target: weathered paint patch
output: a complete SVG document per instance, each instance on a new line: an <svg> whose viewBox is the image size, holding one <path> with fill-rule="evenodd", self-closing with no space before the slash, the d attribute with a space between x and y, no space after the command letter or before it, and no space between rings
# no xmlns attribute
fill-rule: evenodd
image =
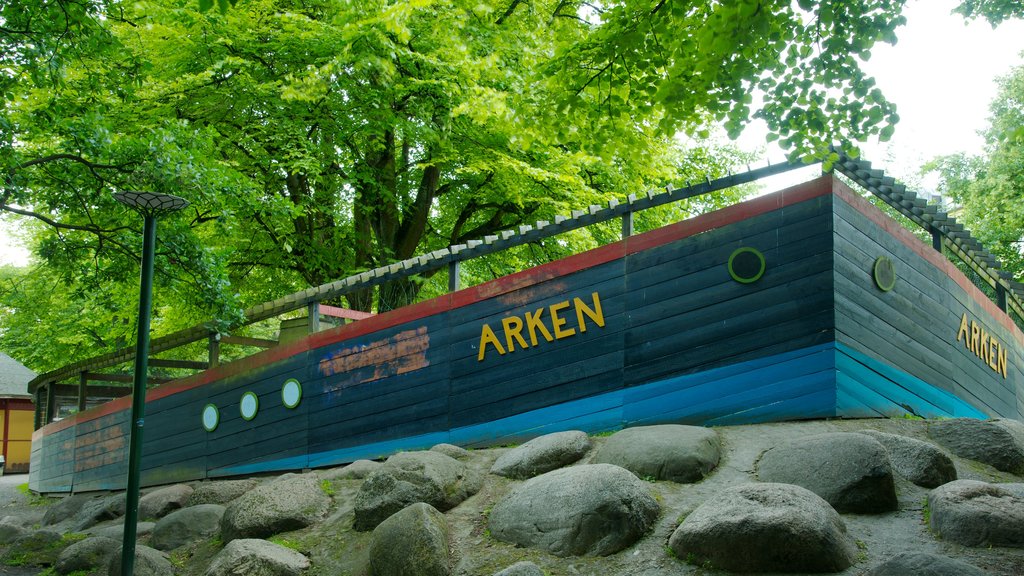
<svg viewBox="0 0 1024 576"><path fill-rule="evenodd" d="M427 367L429 363L426 355L430 343L427 327L423 326L413 330L402 331L390 337L358 346L347 347L335 352L320 360L319 369L322 376L351 373L363 368L374 367L370 374L361 374L357 380L346 382L345 386L402 374Z"/></svg>

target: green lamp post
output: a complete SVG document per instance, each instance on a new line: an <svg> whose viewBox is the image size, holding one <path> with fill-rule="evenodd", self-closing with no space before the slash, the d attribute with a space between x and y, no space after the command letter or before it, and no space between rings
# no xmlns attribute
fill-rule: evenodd
<svg viewBox="0 0 1024 576"><path fill-rule="evenodd" d="M187 207L190 203L183 198L166 194L147 192L126 191L112 194L117 201L130 207L144 217L144 227L137 337L134 365L133 390L130 430L128 472L121 566L121 576L133 576L136 544L140 477L140 466L148 364L150 323L152 300L153 266L155 253L157 217Z"/></svg>

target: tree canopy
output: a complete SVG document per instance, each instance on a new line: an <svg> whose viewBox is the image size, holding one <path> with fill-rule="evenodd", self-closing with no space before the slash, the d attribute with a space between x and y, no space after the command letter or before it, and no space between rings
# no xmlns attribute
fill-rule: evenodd
<svg viewBox="0 0 1024 576"><path fill-rule="evenodd" d="M734 136L756 117L765 119L774 139L796 158L829 160L828 145L837 140L849 148L869 137L888 138L899 116L860 66L877 42L895 42L904 0L862 2L765 0L711 1L423 0L243 0L220 11L199 0L26 0L0 6L0 171L3 175L0 211L32 220L32 248L39 264L28 279L15 275L6 283L4 324L28 349L46 340L47 315L69 307L16 305L18 290L51 286L97 332L73 351L51 351L54 365L101 351L134 329L126 306L137 282L139 220L111 200L114 189L146 189L182 195L193 203L187 213L161 220L155 329L160 332L214 318L216 327L231 327L242 307L354 273L665 183L718 175L747 159L724 145L680 146L674 136L684 132L701 139L717 124ZM466 271L471 277L485 279L493 267L526 265L601 242L599 230L522 250ZM387 310L432 290L428 277L349 295L346 305L362 310ZM999 20L1020 15L1012 3L964 1L963 14ZM729 199L717 198L650 217L676 217Z"/></svg>
<svg viewBox="0 0 1024 576"><path fill-rule="evenodd" d="M1018 67L1000 81L998 94L991 104L989 126L984 132L987 152L982 156L974 156L961 153L937 159L925 168L938 171L941 177L941 188L959 207L957 215L1001 262L1005 270L1013 274L1017 281L1024 282L1024 67Z"/></svg>

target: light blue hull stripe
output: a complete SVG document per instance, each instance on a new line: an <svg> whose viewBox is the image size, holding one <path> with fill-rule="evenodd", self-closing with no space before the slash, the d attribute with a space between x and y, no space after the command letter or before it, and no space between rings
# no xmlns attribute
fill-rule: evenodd
<svg viewBox="0 0 1024 576"><path fill-rule="evenodd" d="M361 459L378 459L403 450L420 450L445 442L470 448L517 442L548 433L567 430L594 432L620 429L624 427L670 422L712 426L830 417L898 417L909 414L927 417L963 417L984 418L988 416L948 391L944 391L840 343L833 342L820 345L584 398L470 426L300 456L238 465L210 471L211 477L338 465Z"/></svg>

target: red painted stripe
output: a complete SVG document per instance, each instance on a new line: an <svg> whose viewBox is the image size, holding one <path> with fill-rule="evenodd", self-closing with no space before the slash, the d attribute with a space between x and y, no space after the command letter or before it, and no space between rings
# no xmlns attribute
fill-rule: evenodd
<svg viewBox="0 0 1024 576"><path fill-rule="evenodd" d="M613 261L634 253L737 222L829 193L832 180L831 176L823 176L812 181L629 238L481 284L374 316L315 334L297 342L268 349L251 356L216 367L194 375L170 382L148 391L147 402L163 398L268 365L304 352L456 309ZM106 415L116 410L106 409L112 402L40 429L54 432L78 422L86 422ZM65 424L59 428L50 428L59 424Z"/></svg>
<svg viewBox="0 0 1024 576"><path fill-rule="evenodd" d="M345 319L362 320L374 316L374 314L369 312L365 312L339 307L322 304L319 305L319 310L322 315Z"/></svg>
<svg viewBox="0 0 1024 576"><path fill-rule="evenodd" d="M1004 312L983 292L968 279L952 262L901 225L886 215L869 202L840 181L836 180L834 186L835 195L857 210L906 246L919 256L943 272L960 286L993 319L1013 335L1019 346L1024 347L1024 334L1008 315Z"/></svg>
<svg viewBox="0 0 1024 576"><path fill-rule="evenodd" d="M774 193L763 196L654 230L628 239L627 253L632 254L714 229L726 226L807 200L829 194L832 189L830 176L823 176L814 180Z"/></svg>

